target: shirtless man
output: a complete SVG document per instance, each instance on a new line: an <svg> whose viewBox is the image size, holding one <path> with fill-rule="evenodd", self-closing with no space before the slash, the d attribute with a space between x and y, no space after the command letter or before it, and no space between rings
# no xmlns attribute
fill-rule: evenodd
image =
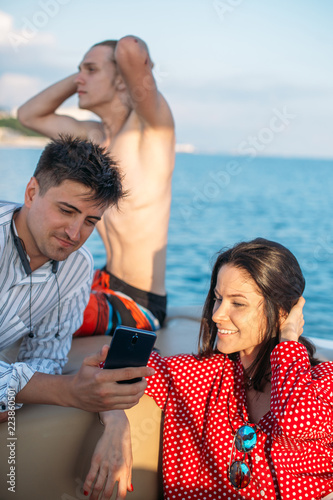
<svg viewBox="0 0 333 500"><path fill-rule="evenodd" d="M77 334L81 335L111 333L119 323L146 329L156 329L162 326L166 311L165 273L167 238L171 199L171 182L174 165L175 147L174 121L168 104L157 88L152 72L153 65L145 42L134 36L127 36L117 41L107 41L94 45L83 58L78 72L53 85L31 99L18 109L18 118L22 124L53 139L60 133L71 133L83 138L88 138L109 149L118 161L124 173L124 187L129 195L120 204L120 209L108 209L97 227L106 249L107 261L105 269L96 272L90 301L85 313L85 321ZM57 114L56 110L64 101L75 93L79 94L79 108L90 110L100 117L101 121L80 121L68 116Z"/></svg>

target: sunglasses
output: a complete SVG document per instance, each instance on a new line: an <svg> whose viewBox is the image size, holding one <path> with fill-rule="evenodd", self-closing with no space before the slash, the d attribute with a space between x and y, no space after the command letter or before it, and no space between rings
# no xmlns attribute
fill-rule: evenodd
<svg viewBox="0 0 333 500"><path fill-rule="evenodd" d="M251 480L251 470L249 465L245 461L246 454L252 451L257 442L257 426L252 426L245 424L238 429L235 435L232 449L230 457L229 470L229 480L236 489L241 489L247 487ZM242 460L234 460L235 454L235 448L244 454Z"/></svg>

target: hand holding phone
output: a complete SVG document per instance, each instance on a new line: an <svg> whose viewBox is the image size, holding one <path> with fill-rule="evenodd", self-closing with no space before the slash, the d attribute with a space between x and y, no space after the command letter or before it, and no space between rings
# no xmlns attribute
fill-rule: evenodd
<svg viewBox="0 0 333 500"><path fill-rule="evenodd" d="M104 369L113 369L129 367L137 367L146 366L156 340L156 336L155 332L123 326L116 327L104 365ZM117 383L134 383L140 381L142 378L137 378L129 380L119 381Z"/></svg>

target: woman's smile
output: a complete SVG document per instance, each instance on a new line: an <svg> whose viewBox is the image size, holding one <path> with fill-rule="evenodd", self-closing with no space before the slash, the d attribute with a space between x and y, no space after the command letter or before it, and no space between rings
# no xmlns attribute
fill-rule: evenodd
<svg viewBox="0 0 333 500"><path fill-rule="evenodd" d="M238 330L232 330L222 329L218 328L218 335L230 335L234 334L238 332Z"/></svg>

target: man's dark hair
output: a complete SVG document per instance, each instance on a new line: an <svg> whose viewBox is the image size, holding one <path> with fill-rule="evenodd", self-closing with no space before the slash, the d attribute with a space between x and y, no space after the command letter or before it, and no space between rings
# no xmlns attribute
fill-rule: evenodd
<svg viewBox="0 0 333 500"><path fill-rule="evenodd" d="M85 140L73 137L69 135L60 135L59 138L55 139L48 143L42 153L36 168L34 174L39 184L41 197L52 187L58 186L63 182L67 180L79 183L90 188L91 192L87 199L95 201L97 206L108 205L106 206L118 205L119 200L125 196L122 186L122 178L117 165L106 150L89 140Z"/></svg>
<svg viewBox="0 0 333 500"><path fill-rule="evenodd" d="M257 285L258 291L264 297L264 311L266 319L266 330L263 337L263 342L255 361L247 371L253 382L254 390L262 390L269 376L270 364L270 355L274 347L278 344L280 335L279 320L281 311L288 314L293 306L297 303L305 288L305 280L296 258L284 245L262 238L258 238L249 242L244 242L237 244L232 248L219 253L212 271L210 287L203 310L199 341L199 356L211 356L216 350L217 326L212 320L216 285L219 272L222 266L228 264L248 273ZM298 339L308 350L310 362L313 366L319 362L314 356L315 349L309 340L302 336ZM229 354L230 359L236 359L237 353Z"/></svg>

